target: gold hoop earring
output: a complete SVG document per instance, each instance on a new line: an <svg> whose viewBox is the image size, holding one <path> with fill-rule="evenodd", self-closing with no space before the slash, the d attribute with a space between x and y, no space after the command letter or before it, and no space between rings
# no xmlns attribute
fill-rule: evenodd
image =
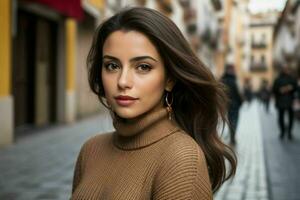
<svg viewBox="0 0 300 200"><path fill-rule="evenodd" d="M166 93L165 101L167 105L167 109L166 107L168 113L169 119L170 120L172 120L172 115L173 111L172 107L173 101L173 94L169 92ZM169 93L171 97L170 103L169 100Z"/></svg>

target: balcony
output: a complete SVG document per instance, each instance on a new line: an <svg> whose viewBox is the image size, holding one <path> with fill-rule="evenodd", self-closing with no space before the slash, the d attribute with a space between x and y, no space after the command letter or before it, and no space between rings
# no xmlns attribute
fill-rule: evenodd
<svg viewBox="0 0 300 200"><path fill-rule="evenodd" d="M158 4L158 10L163 13L167 15L168 17L173 11L172 2L169 0L161 0L157 2Z"/></svg>
<svg viewBox="0 0 300 200"><path fill-rule="evenodd" d="M187 33L191 35L196 34L197 30L197 26L196 23L192 23L187 25L186 24L186 29Z"/></svg>
<svg viewBox="0 0 300 200"><path fill-rule="evenodd" d="M212 3L216 11L218 11L222 9L222 4L220 0L212 0Z"/></svg>
<svg viewBox="0 0 300 200"><path fill-rule="evenodd" d="M250 66L250 71L253 72L266 72L267 70L267 65L264 63L251 63Z"/></svg>
<svg viewBox="0 0 300 200"><path fill-rule="evenodd" d="M252 49L263 49L267 47L267 44L264 42L252 42L251 45Z"/></svg>
<svg viewBox="0 0 300 200"><path fill-rule="evenodd" d="M217 49L218 47L218 40L219 34L218 32L214 33L212 33L210 29L206 29L202 35L200 35L200 39L202 43L204 43L208 46L213 49Z"/></svg>

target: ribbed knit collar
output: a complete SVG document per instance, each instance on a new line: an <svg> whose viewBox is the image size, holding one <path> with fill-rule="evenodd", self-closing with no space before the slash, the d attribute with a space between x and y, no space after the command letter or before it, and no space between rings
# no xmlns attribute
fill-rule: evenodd
<svg viewBox="0 0 300 200"><path fill-rule="evenodd" d="M157 142L165 137L178 131L179 129L173 121L169 120L168 115L166 108L162 108L156 111L152 111L132 121L127 121L114 119L113 124L116 130L114 134L114 145L121 149L128 150L132 150L142 148L150 145Z"/></svg>

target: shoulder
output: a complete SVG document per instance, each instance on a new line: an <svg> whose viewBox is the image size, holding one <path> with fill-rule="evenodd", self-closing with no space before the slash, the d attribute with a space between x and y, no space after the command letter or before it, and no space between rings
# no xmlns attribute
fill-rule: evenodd
<svg viewBox="0 0 300 200"><path fill-rule="evenodd" d="M294 86L295 85L299 84L297 83L297 79L293 77L291 78L291 82Z"/></svg>
<svg viewBox="0 0 300 200"><path fill-rule="evenodd" d="M282 82L282 78L278 77L274 80L273 87L279 87L277 86L281 83L279 82Z"/></svg>
<svg viewBox="0 0 300 200"><path fill-rule="evenodd" d="M206 168L207 167L206 162L205 156L201 148L197 142L189 135L183 131L181 131L174 133L169 139L168 143L165 148L161 158L164 160L164 164L168 165L168 164L172 165L172 163L186 163L189 165L195 164L195 165Z"/></svg>
<svg viewBox="0 0 300 200"><path fill-rule="evenodd" d="M183 132L178 132L170 137L169 146L167 146L164 152L161 157L162 159L154 180L154 195L155 199L212 199L212 193L210 181L208 173L208 169L205 157L203 152L200 147L192 137Z"/></svg>
<svg viewBox="0 0 300 200"><path fill-rule="evenodd" d="M96 143L103 142L110 139L112 137L112 133L114 132L109 132L105 133L100 133L96 135L89 138L89 139L85 141L84 145L94 145Z"/></svg>
<svg viewBox="0 0 300 200"><path fill-rule="evenodd" d="M107 132L109 133L104 133L98 134L89 138L89 139L85 141L83 145L81 147L81 151L84 155L85 154L96 148L98 148L102 146L111 142L113 132Z"/></svg>
<svg viewBox="0 0 300 200"><path fill-rule="evenodd" d="M202 152L202 151L199 145L195 140L194 138L193 138L187 133L182 130L180 130L172 135L172 137L170 137L169 142L168 140L169 146L171 151L176 150L178 150L183 147L188 147L188 149L200 151Z"/></svg>

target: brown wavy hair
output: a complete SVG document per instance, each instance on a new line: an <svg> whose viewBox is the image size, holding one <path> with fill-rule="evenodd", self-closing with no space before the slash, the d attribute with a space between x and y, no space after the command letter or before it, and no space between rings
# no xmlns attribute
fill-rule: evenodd
<svg viewBox="0 0 300 200"><path fill-rule="evenodd" d="M211 72L200 60L193 51L179 29L170 19L159 12L152 9L139 7L134 7L123 10L105 21L97 28L87 60L89 84L93 92L98 95L99 100L105 105L103 101L104 95L104 91L101 78L101 71L103 52L103 46L106 39L110 34L117 30L128 31L135 30L147 36L157 49L163 60L167 73L176 83L172 91L173 95L173 107L175 119L181 128L195 139L204 152L207 162L213 191L215 192L224 182L235 174L237 161L235 154L231 148L223 143L219 137L217 129L220 124L224 127L226 120L227 104L228 100L224 91L224 87L220 82L216 80ZM228 161L230 169L226 173L226 160Z"/></svg>

